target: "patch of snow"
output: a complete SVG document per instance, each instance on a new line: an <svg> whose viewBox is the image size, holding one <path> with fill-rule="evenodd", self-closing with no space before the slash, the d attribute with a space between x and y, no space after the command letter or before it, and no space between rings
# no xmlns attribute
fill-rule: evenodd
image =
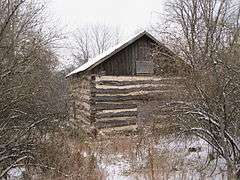
<svg viewBox="0 0 240 180"><path fill-rule="evenodd" d="M18 167L10 169L8 173L6 174L8 175L7 180L19 180L23 179L23 175L25 171L25 168L21 167Z"/></svg>

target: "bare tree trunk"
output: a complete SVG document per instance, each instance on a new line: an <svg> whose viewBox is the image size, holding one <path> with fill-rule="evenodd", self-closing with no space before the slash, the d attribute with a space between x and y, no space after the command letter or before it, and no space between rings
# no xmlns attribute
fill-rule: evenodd
<svg viewBox="0 0 240 180"><path fill-rule="evenodd" d="M119 40L120 37L118 28L115 28L109 25L103 24L93 24L91 25L85 25L77 29L77 30L73 35L73 43L71 44L72 54L73 57L75 62L74 62L77 66L82 64L86 62L90 59L93 58L99 54L103 53L105 51L109 48L117 44Z"/></svg>
<svg viewBox="0 0 240 180"><path fill-rule="evenodd" d="M186 79L186 87L189 99L183 102L176 102L179 114L176 122L176 126L180 127L181 132L193 134L201 138L207 142L219 156L225 160L229 179L236 179L237 167L239 166L240 152L240 144L239 140L240 130L240 124L239 120L240 116L239 106L240 96L240 65L239 61L240 57L239 35L240 29L239 23L240 19L240 8L236 1L230 0L173 0L167 4L168 10L166 21L167 30L159 30L160 24L155 29L163 35L166 34L165 38L167 42L179 55L183 60L191 66L191 70Z"/></svg>

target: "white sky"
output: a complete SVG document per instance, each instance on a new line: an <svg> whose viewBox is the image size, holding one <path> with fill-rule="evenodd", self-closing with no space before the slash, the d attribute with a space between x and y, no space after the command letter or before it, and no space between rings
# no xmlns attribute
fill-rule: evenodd
<svg viewBox="0 0 240 180"><path fill-rule="evenodd" d="M65 32L67 39L77 27L85 24L98 23L108 24L117 28L120 29L120 38L125 39L136 32L136 31L145 29L151 25L155 21L157 16L156 12L162 12L164 8L164 3L168 0L45 0L48 1L49 13L51 17L57 21L56 28L61 30L61 32ZM68 48L62 48L59 52L59 56L60 60L63 64L68 64L71 60L71 50ZM63 42L63 47L69 42Z"/></svg>
<svg viewBox="0 0 240 180"><path fill-rule="evenodd" d="M163 10L163 5L166 0L50 0L50 9L51 13L58 21L66 30L72 30L76 29L79 25L87 23L87 24L94 23L101 23L110 24L114 26L118 26L126 35L132 34L135 30L144 28L149 26L153 20L156 15L154 12L158 12Z"/></svg>

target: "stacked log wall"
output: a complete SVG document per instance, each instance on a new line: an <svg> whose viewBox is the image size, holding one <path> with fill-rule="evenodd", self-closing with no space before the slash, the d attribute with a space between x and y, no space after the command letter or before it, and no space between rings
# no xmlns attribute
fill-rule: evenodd
<svg viewBox="0 0 240 180"><path fill-rule="evenodd" d="M144 102L148 102L155 101L165 103L173 101L178 100L184 99L186 93L184 89L183 78L178 77L164 78L149 76L148 77L144 76L97 76L92 82L94 91L91 93L95 95L91 97L93 102L91 106L92 111L92 118L94 123L97 128L125 126L135 125L143 114L145 113Z"/></svg>
<svg viewBox="0 0 240 180"><path fill-rule="evenodd" d="M91 101L92 97L91 90L91 76L89 75L85 75L81 76L74 76L70 78L69 94L70 94L69 106L70 116L70 121L74 122L80 125L80 124L84 123L82 124L90 125L91 123Z"/></svg>

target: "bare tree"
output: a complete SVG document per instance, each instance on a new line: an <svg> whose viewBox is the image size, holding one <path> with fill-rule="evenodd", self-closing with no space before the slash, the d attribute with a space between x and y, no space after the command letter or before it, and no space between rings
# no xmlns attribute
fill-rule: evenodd
<svg viewBox="0 0 240 180"><path fill-rule="evenodd" d="M43 163L37 158L39 153L41 153L41 141L55 129L59 127L59 121L65 117L60 111L62 110L61 98L57 97L58 91L56 90L58 88L57 80L53 72L57 62L57 57L53 49L55 42L60 38L54 33L46 30L44 14L45 5L36 1L14 0L0 0L0 178L6 175L9 170L15 167L33 165Z"/></svg>
<svg viewBox="0 0 240 180"><path fill-rule="evenodd" d="M118 28L115 28L109 25L103 24L94 24L90 25L86 25L81 27L77 29L75 33L73 33L73 42L71 46L72 52L73 57L77 65L85 63L88 59L92 58L97 55L102 53L112 46L118 43L120 38L120 33Z"/></svg>
<svg viewBox="0 0 240 180"><path fill-rule="evenodd" d="M225 160L229 179L235 179L239 172L240 156L240 110L240 62L239 45L240 35L239 37L240 29L239 25L240 19L240 6L235 1L229 0L175 0L167 3L167 20L162 29L159 25L155 29L162 35L164 35L166 42L178 52L178 56L180 57L191 66L191 75L187 77L188 101L182 102L178 102L178 107L174 106L173 111L181 112L178 117L176 124L183 132L196 135L209 143L217 154Z"/></svg>

